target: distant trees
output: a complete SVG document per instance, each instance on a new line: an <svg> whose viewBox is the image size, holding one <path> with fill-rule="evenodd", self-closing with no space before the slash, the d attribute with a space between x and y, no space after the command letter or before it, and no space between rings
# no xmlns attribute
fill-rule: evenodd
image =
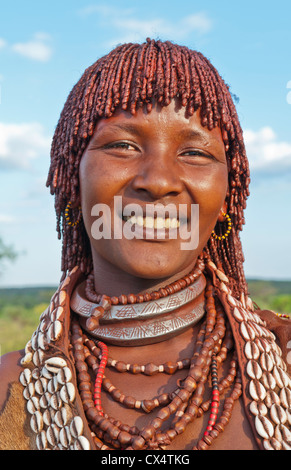
<svg viewBox="0 0 291 470"><path fill-rule="evenodd" d="M0 276L4 270L6 261L12 261L16 259L18 255L13 246L11 245L6 245L3 241L1 237L0 240Z"/></svg>

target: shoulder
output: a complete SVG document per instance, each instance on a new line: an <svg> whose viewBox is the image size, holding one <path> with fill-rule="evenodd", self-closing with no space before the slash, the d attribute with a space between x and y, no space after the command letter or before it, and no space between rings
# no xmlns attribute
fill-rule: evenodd
<svg viewBox="0 0 291 470"><path fill-rule="evenodd" d="M8 397L9 389L12 384L19 381L19 375L23 369L21 366L20 361L23 356L23 351L15 351L6 354L0 357L0 414L3 409L6 401Z"/></svg>
<svg viewBox="0 0 291 470"><path fill-rule="evenodd" d="M288 372L291 376L291 321L291 317L281 317L273 311L269 310L256 310L256 312L266 323L267 328L275 334L277 344L279 345L282 351L283 360L286 362Z"/></svg>

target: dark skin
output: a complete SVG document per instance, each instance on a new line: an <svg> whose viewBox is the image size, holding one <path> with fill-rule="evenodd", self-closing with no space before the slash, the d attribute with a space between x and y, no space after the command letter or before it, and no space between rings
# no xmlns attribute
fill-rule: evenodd
<svg viewBox="0 0 291 470"><path fill-rule="evenodd" d="M201 126L199 111L190 117L185 114L184 108L180 108L173 102L166 108L154 107L150 115L140 109L135 117L125 112L117 112L112 118L101 120L81 160L80 174L81 203L84 222L90 239L93 258L96 291L112 295L136 293L154 290L187 274L194 266L198 257L210 236L223 207L225 211L228 175L224 145L219 127L211 131ZM180 203L186 205L189 226L191 204L199 204L199 245L189 250L180 250L181 239L164 239L136 240L121 239L95 240L90 230L95 219L91 214L92 207L99 202L113 208L114 196L122 196L123 206L134 202L143 207L147 204L173 204L178 208ZM144 364L149 362L160 363L191 357L200 324L171 339L151 345L128 347L109 346L109 356L126 362ZM158 374L152 377L122 374L109 370L105 373L123 393L141 399L151 399L155 396L175 389L177 379L185 377L187 371L180 371L172 376ZM240 401L235 404L232 418L224 433L212 444L211 449L252 449L256 447ZM150 422L154 414L149 415L124 408L103 394L104 409L109 410L111 415L131 425L142 426ZM11 352L1 364L0 406L5 402L9 382L17 380L20 370L16 365L20 355ZM171 443L170 449L191 449L198 437L202 437L207 417L198 419Z"/></svg>
<svg viewBox="0 0 291 470"><path fill-rule="evenodd" d="M96 288L107 295L116 295L140 292L155 287L161 283L178 279L193 268L216 223L224 203L227 190L227 165L224 146L219 127L210 132L201 126L199 111L189 118L185 113L185 109L177 107L177 103L173 101L168 107L160 108L155 106L149 115L140 109L135 117L126 112L117 112L112 118L101 120L82 158L80 166L80 182L82 213L92 250ZM104 203L112 209L112 227L114 214L113 207L115 195L122 197L122 207L134 202L143 208L147 205L174 205L178 212L180 204L187 207L188 225L189 229L191 204L199 204L199 245L194 249L181 250L181 238L160 240L156 239L145 240L111 239L96 240L92 237L91 228L96 217L91 216L91 209L96 204Z"/></svg>

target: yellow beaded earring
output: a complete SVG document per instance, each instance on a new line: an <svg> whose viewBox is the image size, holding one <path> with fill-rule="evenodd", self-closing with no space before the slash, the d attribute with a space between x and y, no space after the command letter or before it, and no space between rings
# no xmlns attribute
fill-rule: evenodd
<svg viewBox="0 0 291 470"><path fill-rule="evenodd" d="M81 206L80 207L79 205L77 218L73 221L72 220L70 214L71 211L72 213L72 205L71 200L67 205L64 213L67 224L71 226L75 226L79 224L81 220L82 217Z"/></svg>
<svg viewBox="0 0 291 470"><path fill-rule="evenodd" d="M226 213L222 211L221 210L221 214L227 222L227 227L224 233L225 234L217 235L215 232L215 230L212 231L212 237L218 240L221 240L227 238L231 230L232 226L232 224L230 216Z"/></svg>

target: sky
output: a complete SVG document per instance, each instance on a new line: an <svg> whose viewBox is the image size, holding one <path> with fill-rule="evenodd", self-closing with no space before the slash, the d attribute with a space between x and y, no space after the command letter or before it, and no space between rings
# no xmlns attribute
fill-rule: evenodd
<svg viewBox="0 0 291 470"><path fill-rule="evenodd" d="M50 145L53 133L67 96L86 68L117 45L126 42L143 42L147 37L173 41L200 51L213 63L238 99L237 109L244 134L251 171L251 193L245 214L246 222L242 235L247 278L291 280L291 84L291 4L289 0L232 2L223 0L193 1L149 0L142 2L131 0L95 0L1 1L0 28L0 236L6 245L12 245L19 255L13 263L7 263L0 277L0 286L56 286L60 278L61 242L57 239L53 198L45 185L49 164Z"/></svg>

